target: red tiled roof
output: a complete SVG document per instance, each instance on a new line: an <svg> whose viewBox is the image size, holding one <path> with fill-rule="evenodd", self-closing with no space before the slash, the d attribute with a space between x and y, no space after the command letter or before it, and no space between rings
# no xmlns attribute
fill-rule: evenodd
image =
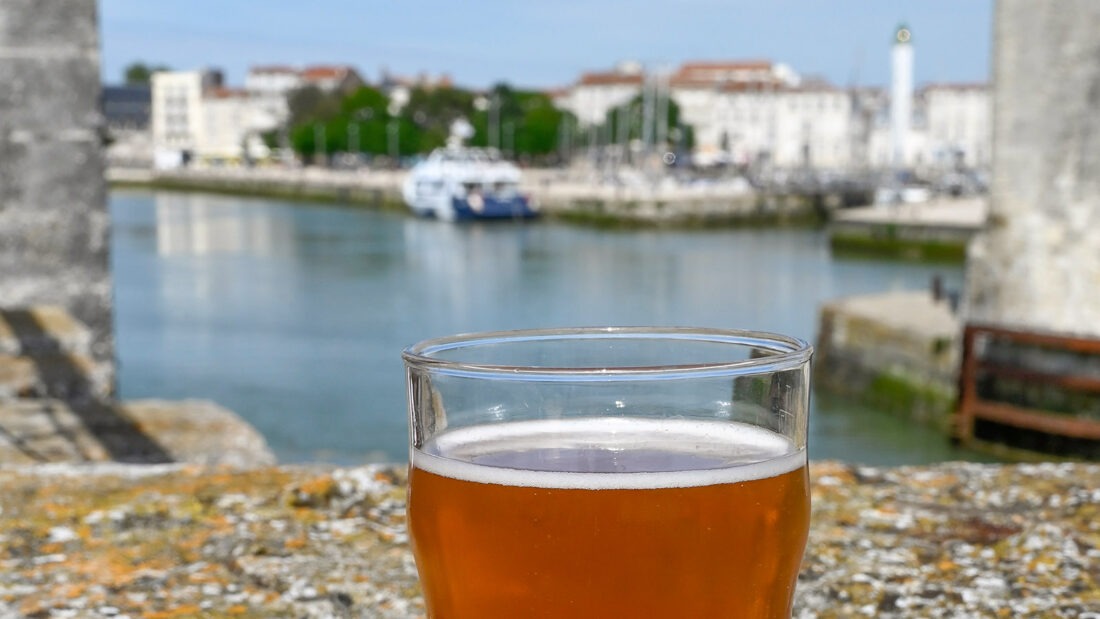
<svg viewBox="0 0 1100 619"><path fill-rule="evenodd" d="M727 71L742 70L770 70L774 64L770 61L766 60L745 60L741 61L695 61L683 63L677 73L689 73L697 71L708 71L723 70Z"/></svg>
<svg viewBox="0 0 1100 619"><path fill-rule="evenodd" d="M630 73L606 72L591 72L582 74L578 83L580 85L594 86L601 85L641 85L643 82L643 75Z"/></svg>
<svg viewBox="0 0 1100 619"><path fill-rule="evenodd" d="M231 98L242 98L248 96L248 92L242 89L224 88L213 88L204 93L204 96L208 98L222 99Z"/></svg>
<svg viewBox="0 0 1100 619"><path fill-rule="evenodd" d="M339 79L345 76L352 70L351 67L340 65L314 65L316 66L306 67L300 73L302 78L308 80Z"/></svg>
<svg viewBox="0 0 1100 619"><path fill-rule="evenodd" d="M700 61L684 63L670 78L671 84L680 87L709 87L722 86L736 82L743 82L749 84L770 84L778 80L770 78L774 63L763 60L749 60L747 61L718 61L706 62ZM761 73L766 74L770 77L766 79L759 78ZM753 76L748 78L743 75L747 73ZM754 87L750 86L749 91Z"/></svg>

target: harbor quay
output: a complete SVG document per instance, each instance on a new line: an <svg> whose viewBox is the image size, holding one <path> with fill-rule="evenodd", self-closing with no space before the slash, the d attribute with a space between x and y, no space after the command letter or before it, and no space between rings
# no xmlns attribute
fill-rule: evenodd
<svg viewBox="0 0 1100 619"><path fill-rule="evenodd" d="M533 199L545 216L596 225L684 226L721 223L732 225L760 223L771 224L818 222L822 214L853 198L842 191L756 190L741 179L679 183L664 175L622 174L610 179L594 178L588 173L576 174L564 169L526 169L519 189ZM344 170L319 167L260 167L248 168L188 168L168 170L109 168L106 176L111 185L214 192L242 195L288 198L350 204L405 211L401 190L407 172L395 170Z"/></svg>

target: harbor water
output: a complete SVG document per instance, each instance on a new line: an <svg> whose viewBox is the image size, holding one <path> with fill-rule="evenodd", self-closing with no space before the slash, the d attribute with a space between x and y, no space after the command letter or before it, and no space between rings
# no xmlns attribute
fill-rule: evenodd
<svg viewBox="0 0 1100 619"><path fill-rule="evenodd" d="M407 434L402 348L423 339L470 331L584 325L685 325L774 331L814 340L820 303L838 296L925 287L938 274L950 289L961 287L962 267L835 259L822 231L739 229L704 231L635 230L607 231L546 221L458 225L362 209L204 194L117 190L110 195L119 391L122 398L209 398L237 412L262 432L281 461L353 464L369 461L405 461ZM810 456L874 464L920 463L973 457L950 447L945 436L901 418L817 395L811 417Z"/></svg>

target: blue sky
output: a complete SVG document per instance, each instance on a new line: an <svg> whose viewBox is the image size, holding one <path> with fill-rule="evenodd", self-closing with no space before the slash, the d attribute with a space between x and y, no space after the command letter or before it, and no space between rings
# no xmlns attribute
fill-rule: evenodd
<svg viewBox="0 0 1100 619"><path fill-rule="evenodd" d="M649 0L531 1L487 0L475 3L438 0L155 0L100 0L103 76L108 83L120 82L124 66L137 59L181 69L215 66L225 69L230 83L240 84L248 67L257 64L349 63L358 67L372 81L384 66L397 74L448 73L461 85L480 87L499 81L530 87L566 86L583 71L606 68L623 59L675 66L685 60L769 59L786 63L804 75L821 75L838 85L888 83L890 37L898 23L905 20L913 32L916 83L989 80L993 0L687 0L679 2L653 2Z"/></svg>

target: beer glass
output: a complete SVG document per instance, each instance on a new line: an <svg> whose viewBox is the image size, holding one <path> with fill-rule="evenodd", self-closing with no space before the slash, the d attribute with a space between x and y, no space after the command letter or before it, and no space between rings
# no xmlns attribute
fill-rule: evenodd
<svg viewBox="0 0 1100 619"><path fill-rule="evenodd" d="M411 439L407 513L411 542L429 616L436 619L551 618L788 618L810 522L806 444L811 346L796 338L758 332L680 328L581 328L470 334L425 341L405 350Z"/></svg>

